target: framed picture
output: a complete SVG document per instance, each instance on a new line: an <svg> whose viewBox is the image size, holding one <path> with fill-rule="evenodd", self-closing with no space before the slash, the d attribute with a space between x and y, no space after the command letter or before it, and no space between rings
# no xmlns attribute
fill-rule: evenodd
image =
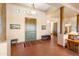
<svg viewBox="0 0 79 59"><path fill-rule="evenodd" d="M20 24L10 24L10 29L20 29Z"/></svg>
<svg viewBox="0 0 79 59"><path fill-rule="evenodd" d="M46 25L42 25L42 30L46 30Z"/></svg>

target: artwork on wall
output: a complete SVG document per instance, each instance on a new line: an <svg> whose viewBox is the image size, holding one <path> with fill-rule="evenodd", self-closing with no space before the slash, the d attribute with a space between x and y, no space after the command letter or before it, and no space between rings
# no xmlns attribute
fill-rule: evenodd
<svg viewBox="0 0 79 59"><path fill-rule="evenodd" d="M20 24L10 24L10 29L20 29Z"/></svg>
<svg viewBox="0 0 79 59"><path fill-rule="evenodd" d="M46 25L42 25L42 30L46 30Z"/></svg>

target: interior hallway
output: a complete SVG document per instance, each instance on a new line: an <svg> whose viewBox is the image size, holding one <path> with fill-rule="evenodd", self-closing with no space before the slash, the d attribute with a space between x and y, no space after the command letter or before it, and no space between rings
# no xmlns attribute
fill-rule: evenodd
<svg viewBox="0 0 79 59"><path fill-rule="evenodd" d="M11 48L12 52L12 54L11 52L12 56L78 56L79 54L76 53L72 51L67 49L68 48L63 48L57 45L56 42L56 37L54 37L50 40L42 41L36 42L32 42L30 46L26 45L28 46L24 47L24 43L18 43L16 47L16 45L12 45L12 50Z"/></svg>

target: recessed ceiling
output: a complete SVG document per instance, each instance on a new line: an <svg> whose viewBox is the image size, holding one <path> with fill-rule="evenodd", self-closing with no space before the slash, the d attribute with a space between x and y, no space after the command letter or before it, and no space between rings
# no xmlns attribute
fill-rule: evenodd
<svg viewBox="0 0 79 59"><path fill-rule="evenodd" d="M70 5L79 10L79 3L70 3Z"/></svg>
<svg viewBox="0 0 79 59"><path fill-rule="evenodd" d="M35 9L45 12L51 8L53 8L53 10L54 10L60 6L59 3L35 3L34 5ZM26 3L22 4L24 3L19 4L22 5L27 6L33 8L33 3L29 3L25 4Z"/></svg>
<svg viewBox="0 0 79 59"><path fill-rule="evenodd" d="M36 9L40 10L45 12L46 11L52 6L49 4L41 3L39 4L34 4Z"/></svg>
<svg viewBox="0 0 79 59"><path fill-rule="evenodd" d="M45 13L54 14L54 12L56 12L55 16L59 17L57 16L59 16L59 11L58 14L56 11L62 6L64 6L64 15L65 17L69 17L75 15L79 12L79 3L69 3L65 5L64 4L56 3L35 3L34 5L35 9L45 12ZM26 3L22 4L24 3L20 4L26 6L33 8L33 3L29 3L25 4Z"/></svg>

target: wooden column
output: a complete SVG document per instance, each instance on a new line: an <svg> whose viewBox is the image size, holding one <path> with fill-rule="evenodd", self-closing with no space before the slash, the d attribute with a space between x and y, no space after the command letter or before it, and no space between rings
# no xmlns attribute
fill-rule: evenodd
<svg viewBox="0 0 79 59"><path fill-rule="evenodd" d="M2 3L1 13L2 21L2 41L6 41L6 4L4 3Z"/></svg>
<svg viewBox="0 0 79 59"><path fill-rule="evenodd" d="M77 16L77 32L79 32L79 13Z"/></svg>
<svg viewBox="0 0 79 59"><path fill-rule="evenodd" d="M60 7L60 34L62 34L62 31L63 27L62 29L63 24L64 14L64 7Z"/></svg>

